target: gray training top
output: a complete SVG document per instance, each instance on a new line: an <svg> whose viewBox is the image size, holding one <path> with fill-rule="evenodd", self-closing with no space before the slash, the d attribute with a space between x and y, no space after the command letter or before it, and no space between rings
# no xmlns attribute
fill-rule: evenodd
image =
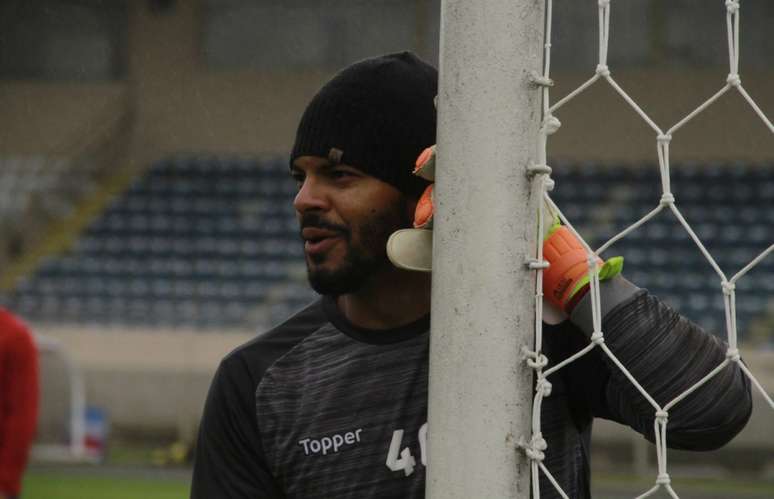
<svg viewBox="0 0 774 499"><path fill-rule="evenodd" d="M333 298L325 297L307 307L284 323L231 352L221 363L213 380L203 414L197 445L191 499L336 498L424 498L425 477L424 450L427 434L428 338L429 316L398 329L374 331L356 327L340 314ZM724 360L726 345L648 294L619 277L601 286L606 344L657 402L664 404L692 385ZM627 424L653 442L653 408L598 348L548 377L553 389L542 405L542 430L548 446L544 463L570 498L590 498L589 444L593 417L600 417ZM749 381L734 363L671 410L666 441L673 449L712 450L726 443L743 428L752 410ZM581 301L570 320L556 326L544 326L544 352L553 366L587 345L590 329L588 296ZM541 473L541 498L561 497Z"/></svg>

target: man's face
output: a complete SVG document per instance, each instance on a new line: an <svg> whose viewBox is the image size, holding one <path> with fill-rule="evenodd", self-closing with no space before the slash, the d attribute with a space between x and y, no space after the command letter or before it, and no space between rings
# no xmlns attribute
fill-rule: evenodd
<svg viewBox="0 0 774 499"><path fill-rule="evenodd" d="M374 272L392 266L386 255L386 241L394 230L411 226L415 201L410 200L394 187L353 167L341 164L333 165L323 157L303 156L296 159L291 168L291 172L298 185L299 190L293 202L300 225L309 280L312 288L320 294L337 295L358 291Z"/></svg>

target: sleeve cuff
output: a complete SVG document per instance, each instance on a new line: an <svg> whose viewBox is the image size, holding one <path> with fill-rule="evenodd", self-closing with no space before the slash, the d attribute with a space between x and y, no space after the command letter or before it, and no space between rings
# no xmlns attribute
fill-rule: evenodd
<svg viewBox="0 0 774 499"><path fill-rule="evenodd" d="M601 313L602 319L612 310L621 304L628 301L641 291L641 289L620 275L600 283ZM570 321L582 330L589 338L593 332L593 319L591 303L591 294L589 291L579 302L570 315Z"/></svg>

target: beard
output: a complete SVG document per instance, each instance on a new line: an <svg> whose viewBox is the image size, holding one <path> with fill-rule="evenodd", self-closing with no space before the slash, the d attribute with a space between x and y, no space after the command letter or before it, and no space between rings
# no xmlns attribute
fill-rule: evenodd
<svg viewBox="0 0 774 499"><path fill-rule="evenodd" d="M375 273L392 265L386 255L386 243L390 235L398 229L411 226L411 220L404 211L405 202L401 202L361 223L348 226L331 224L315 213L310 213L303 216L300 228L315 227L337 231L341 235L346 248L345 253L339 264L332 268L322 268L321 266L329 256L324 254L307 257L307 276L311 287L319 294L335 296L355 292L362 288Z"/></svg>

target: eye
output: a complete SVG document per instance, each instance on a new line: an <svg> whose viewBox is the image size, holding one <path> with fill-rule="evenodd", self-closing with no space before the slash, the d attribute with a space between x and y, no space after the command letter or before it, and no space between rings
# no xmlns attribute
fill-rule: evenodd
<svg viewBox="0 0 774 499"><path fill-rule="evenodd" d="M341 168L337 169L331 170L330 177L336 180L342 180L350 178L357 176L355 173L349 170Z"/></svg>
<svg viewBox="0 0 774 499"><path fill-rule="evenodd" d="M292 173L291 171L291 176L297 187L298 188L300 189L304 181L305 177L305 175L301 172L297 171L293 171Z"/></svg>

